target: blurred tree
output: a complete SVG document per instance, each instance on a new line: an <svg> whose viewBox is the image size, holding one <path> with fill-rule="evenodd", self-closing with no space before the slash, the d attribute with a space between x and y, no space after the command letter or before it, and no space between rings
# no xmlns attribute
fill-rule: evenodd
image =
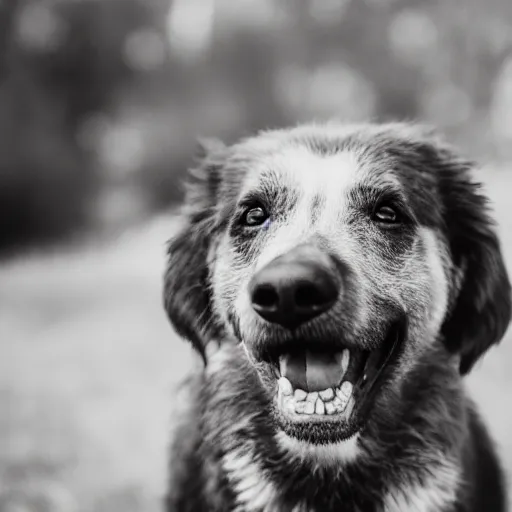
<svg viewBox="0 0 512 512"><path fill-rule="evenodd" d="M151 23L151 12L143 2L132 0L114 0L98 2L57 2L21 0L0 3L0 252L60 238L86 225L94 195L104 176L98 173L94 154L79 144L77 134L88 118L100 112L108 112L116 95L134 78L135 72L125 62L123 54L126 37L140 26Z"/></svg>
<svg viewBox="0 0 512 512"><path fill-rule="evenodd" d="M418 119L439 125L474 152L492 149L498 139L509 146L511 130L507 128L512 95L508 84L512 59L512 3L508 0L474 0L461 9L455 0L175 0L106 0L84 1L54 0L11 0L0 5L0 250L42 239L54 240L86 225L91 213L106 211L118 201L120 215L129 218L177 203L183 194L178 179L191 161L194 135L218 136L228 141L262 128L282 126L299 121L337 117L347 121L402 119Z"/></svg>

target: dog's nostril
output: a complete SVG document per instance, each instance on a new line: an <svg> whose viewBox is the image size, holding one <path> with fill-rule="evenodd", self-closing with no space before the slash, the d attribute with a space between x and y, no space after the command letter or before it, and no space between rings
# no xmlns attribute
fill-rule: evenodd
<svg viewBox="0 0 512 512"><path fill-rule="evenodd" d="M322 292L321 292L317 286L311 283L304 283L297 287L295 294L295 304L300 308L307 308L322 305L329 301Z"/></svg>
<svg viewBox="0 0 512 512"><path fill-rule="evenodd" d="M279 296L276 290L271 286L259 286L254 292L252 298L252 302L256 305L265 308L274 308L278 306L279 302Z"/></svg>

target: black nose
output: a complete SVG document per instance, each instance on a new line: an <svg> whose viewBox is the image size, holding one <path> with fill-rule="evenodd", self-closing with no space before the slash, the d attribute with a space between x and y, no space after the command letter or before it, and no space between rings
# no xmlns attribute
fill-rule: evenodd
<svg viewBox="0 0 512 512"><path fill-rule="evenodd" d="M253 307L256 312L267 321L279 324L287 328L292 329L329 310L337 300L340 290L340 280L331 257L319 248L309 244L300 246L285 254L273 260L254 275L249 285L249 290Z"/></svg>

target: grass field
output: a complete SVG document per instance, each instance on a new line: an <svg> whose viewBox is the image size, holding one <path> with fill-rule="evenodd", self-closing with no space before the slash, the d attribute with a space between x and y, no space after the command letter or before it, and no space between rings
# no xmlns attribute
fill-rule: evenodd
<svg viewBox="0 0 512 512"><path fill-rule="evenodd" d="M151 512L160 510L160 502L165 486L168 433L172 411L173 386L189 367L191 360L189 349L170 329L161 306L161 281L165 240L172 234L176 222L170 218L160 219L109 242L48 254L33 255L0 267L0 512ZM510 398L512 390L512 342L510 332L499 349L491 351L467 382L479 403L497 440L508 471L512 473L512 413ZM509 197L512 190L512 173L502 169L483 176L495 205L508 266L512 270L512 218L509 213Z"/></svg>

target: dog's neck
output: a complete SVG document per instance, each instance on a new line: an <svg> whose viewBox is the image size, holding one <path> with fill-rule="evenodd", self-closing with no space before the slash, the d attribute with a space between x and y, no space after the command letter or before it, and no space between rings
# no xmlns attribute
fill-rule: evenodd
<svg viewBox="0 0 512 512"><path fill-rule="evenodd" d="M338 495L337 499L324 496L320 497L317 504L301 497L300 491L293 495L294 499L287 501L280 486L275 485L273 476L268 474L259 460L256 452L248 447L241 447L228 453L223 457L222 464L227 477L233 487L235 495L236 510L248 512L271 511L279 512L286 510L297 512L316 510L334 510L343 504L345 510L396 512L436 512L450 510L457 496L461 478L457 465L447 461L436 464L431 473L422 478L389 487L381 499L372 502L372 497L356 499L356 492L343 492L342 488L350 484L350 480L342 477L341 464L337 480L332 481L326 489L331 491L331 497ZM340 488L333 492L338 482ZM309 496L305 493L301 496Z"/></svg>

